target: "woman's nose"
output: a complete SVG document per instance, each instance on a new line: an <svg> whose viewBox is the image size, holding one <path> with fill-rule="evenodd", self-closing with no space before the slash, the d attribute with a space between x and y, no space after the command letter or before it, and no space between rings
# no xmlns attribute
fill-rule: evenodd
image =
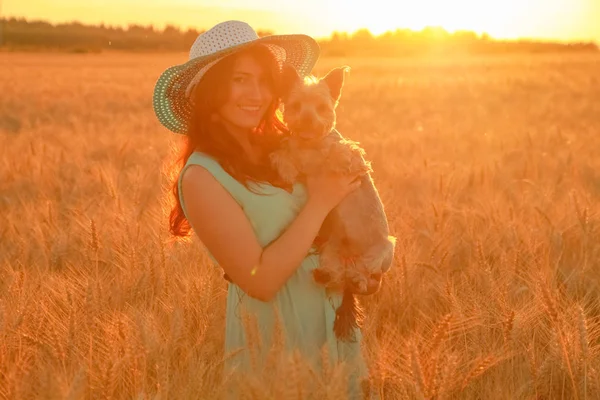
<svg viewBox="0 0 600 400"><path fill-rule="evenodd" d="M249 83L248 88L248 95L251 100L262 100L263 95L262 90L260 83L256 80L253 80Z"/></svg>

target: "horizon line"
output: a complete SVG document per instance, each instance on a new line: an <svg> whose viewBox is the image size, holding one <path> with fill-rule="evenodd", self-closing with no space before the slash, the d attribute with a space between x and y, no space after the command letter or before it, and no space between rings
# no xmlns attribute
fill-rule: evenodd
<svg viewBox="0 0 600 400"><path fill-rule="evenodd" d="M377 34L373 33L368 27L361 27L352 31L342 30L334 30L330 32L328 36L318 35L310 35L316 40L329 40L336 34L345 34L351 36L362 31L366 31L370 33L373 38L378 38L390 33L395 33L399 31L405 31L413 33L420 33L428 30L439 30L451 35L458 33L472 33L479 39L485 37L497 42L514 42L525 41L541 43L584 44L595 44L600 46L600 39L564 39L521 36L513 38L497 38L484 31L478 32L474 30L464 29L449 30L441 25L428 25L418 30L400 26ZM24 21L28 23L45 23L55 27L62 25L77 24L87 27L98 27L102 26L110 28L118 28L125 29L135 26L146 28L151 27L155 30L159 31L163 31L168 27L172 27L177 29L182 32L189 30L194 30L198 32L203 32L209 30L213 25L208 28L171 23L153 24L133 23L117 23L113 24L104 22L90 23L82 22L78 20L52 21L45 19L11 15L0 17L0 21L6 21L11 19ZM257 32L266 32L273 35L280 35L275 30L257 27L253 28Z"/></svg>

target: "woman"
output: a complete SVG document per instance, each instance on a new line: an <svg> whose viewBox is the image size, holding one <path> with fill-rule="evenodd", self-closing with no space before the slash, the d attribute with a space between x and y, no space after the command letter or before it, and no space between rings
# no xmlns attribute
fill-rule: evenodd
<svg viewBox="0 0 600 400"><path fill-rule="evenodd" d="M228 359L227 368L250 372L257 358L265 360L275 327L280 327L286 352L297 351L316 368L321 368L321 349L326 346L331 363L345 362L356 367L350 383L350 397L359 397L360 380L367 377L360 351L360 331L356 332L354 343L337 343L333 330L335 311L341 300L340 296L332 296L313 281L311 271L318 267L319 259L313 243L326 216L344 197L360 185L356 176L310 175L305 181L286 188L270 165L268 155L288 132L278 116L278 81L281 62L291 63L301 75L309 74L318 57L318 44L306 35L269 36L259 39L251 27L240 21L227 21L200 35L192 47L189 63L167 69L156 83L154 98L155 112L161 123L174 132L185 134L187 146L182 156L184 165L173 188L176 204L171 213L170 225L173 235L186 236L193 229L214 261L223 269L230 282L227 299L225 354L244 348ZM253 317L262 343L261 349L247 349L248 345L256 342L245 329Z"/></svg>

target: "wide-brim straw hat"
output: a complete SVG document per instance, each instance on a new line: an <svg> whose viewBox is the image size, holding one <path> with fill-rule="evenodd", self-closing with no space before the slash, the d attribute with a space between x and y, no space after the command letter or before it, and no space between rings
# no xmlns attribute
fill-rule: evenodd
<svg viewBox="0 0 600 400"><path fill-rule="evenodd" d="M217 25L205 32L200 34L193 44L189 54L189 61L183 64L170 67L162 73L155 85L153 99L153 105L155 113L160 123L173 132L182 134L186 134L187 122L192 111L192 105L190 97L194 88L208 69L225 57L252 45L261 44L267 46L275 56L280 67L285 63L291 64L301 76L309 75L319 56L320 50L319 46L315 40L309 36L301 34L279 35L273 35L260 38L253 28L243 21L227 21Z"/></svg>

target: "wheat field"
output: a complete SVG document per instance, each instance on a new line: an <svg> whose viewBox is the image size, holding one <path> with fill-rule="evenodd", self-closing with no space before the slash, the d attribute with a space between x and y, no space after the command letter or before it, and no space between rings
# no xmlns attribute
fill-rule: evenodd
<svg viewBox="0 0 600 400"><path fill-rule="evenodd" d="M386 207L393 235L398 238L396 262L378 294L362 299L368 315L364 328L364 350L374 391L383 399L600 399L600 74L600 54L561 54L406 60L321 59L314 72L320 76L336 65L351 65L338 111L339 131L363 145L374 168L374 178ZM158 125L151 108L152 86L163 68L185 61L185 54L3 54L0 64L0 399L218 399L234 381L222 376L226 284L195 238L188 242L170 242L166 212L174 158L180 138ZM247 399L344 399L340 389L346 376L339 370L324 371L324 376L311 376L295 358L285 359L237 382ZM318 381L318 393L306 393L304 381Z"/></svg>

